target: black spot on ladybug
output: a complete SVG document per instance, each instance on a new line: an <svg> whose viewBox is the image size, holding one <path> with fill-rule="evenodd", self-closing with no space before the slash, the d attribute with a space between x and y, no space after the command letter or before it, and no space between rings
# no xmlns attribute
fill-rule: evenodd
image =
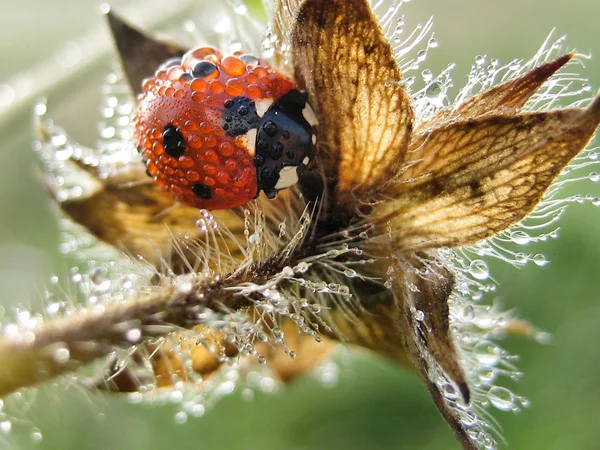
<svg viewBox="0 0 600 450"><path fill-rule="evenodd" d="M263 126L263 128L266 134L270 137L275 137L278 132L278 127L276 123L272 121L267 121Z"/></svg>
<svg viewBox="0 0 600 450"><path fill-rule="evenodd" d="M194 184L191 188L195 195L201 198L206 200L210 200L212 196L211 193L210 187L202 184Z"/></svg>
<svg viewBox="0 0 600 450"><path fill-rule="evenodd" d="M177 157L181 156L185 152L186 146L185 140L181 134L175 126L169 123L164 127L163 132L163 145L166 153L173 157Z"/></svg>
<svg viewBox="0 0 600 450"><path fill-rule="evenodd" d="M276 160L281 158L283 154L284 149L285 149L284 145L280 142L276 142L272 145L270 157L274 160Z"/></svg>
<svg viewBox="0 0 600 450"><path fill-rule="evenodd" d="M296 155L293 149L289 148L287 148L286 151L286 157L289 159L294 159Z"/></svg>
<svg viewBox="0 0 600 450"><path fill-rule="evenodd" d="M284 130L283 132L282 130L282 136L284 139L288 139L290 138L290 134L288 130Z"/></svg>
<svg viewBox="0 0 600 450"><path fill-rule="evenodd" d="M226 99L224 103L225 108L229 108L228 109L234 106L234 101L230 99Z"/></svg>
<svg viewBox="0 0 600 450"><path fill-rule="evenodd" d="M279 179L279 171L280 171L278 167L274 165L270 165L263 167L260 171L260 176L263 188L262 188L265 192L273 190Z"/></svg>
<svg viewBox="0 0 600 450"><path fill-rule="evenodd" d="M191 75L196 78L201 78L206 77L214 73L217 69L216 65L209 61L201 61L196 64L191 71Z"/></svg>
<svg viewBox="0 0 600 450"><path fill-rule="evenodd" d="M263 165L265 161L265 159L263 156L257 155L254 157L254 161L253 161L255 166L258 167Z"/></svg>
<svg viewBox="0 0 600 450"><path fill-rule="evenodd" d="M256 143L256 147L261 153L266 152L268 151L269 145L268 141L264 139L258 139Z"/></svg>
<svg viewBox="0 0 600 450"><path fill-rule="evenodd" d="M223 128L228 136L234 137L246 134L250 129L257 128L259 123L259 118L254 105L250 98L241 96L239 96L227 101L226 109L223 113L222 118L223 121L229 124L228 129Z"/></svg>

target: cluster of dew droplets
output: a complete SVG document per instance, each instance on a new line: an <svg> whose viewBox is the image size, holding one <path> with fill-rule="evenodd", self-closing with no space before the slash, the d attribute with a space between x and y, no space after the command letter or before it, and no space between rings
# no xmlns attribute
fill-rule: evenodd
<svg viewBox="0 0 600 450"><path fill-rule="evenodd" d="M11 434L16 432L20 435L26 434L32 444L36 444L43 440L42 431L26 418L26 412L35 398L36 393L32 389L27 391L14 393L10 396L0 400L0 445L4 448L12 448L13 440Z"/></svg>
<svg viewBox="0 0 600 450"><path fill-rule="evenodd" d="M523 221L490 240L466 250L467 253L500 259L518 267L532 263L537 266L546 266L548 262L544 255L538 251L535 245L559 237L559 222L570 204L589 204L600 207L600 197L592 194L564 194L574 189L564 189L575 184L579 187L586 182L596 183L600 181L600 168L597 148L589 148L582 151L563 172L531 214ZM515 60L503 65L496 59L489 59L483 55L477 56L466 83L453 102L457 103L494 85L515 78L540 65L552 61L568 52L564 36L555 39L551 34L533 58L526 62ZM585 107L589 102L592 89L588 81L570 69L582 63L576 58L544 84L525 106L525 111L542 111L560 106Z"/></svg>

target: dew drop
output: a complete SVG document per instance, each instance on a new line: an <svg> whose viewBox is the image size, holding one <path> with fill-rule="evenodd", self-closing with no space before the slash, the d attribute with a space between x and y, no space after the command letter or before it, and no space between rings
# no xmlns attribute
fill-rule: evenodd
<svg viewBox="0 0 600 450"><path fill-rule="evenodd" d="M274 329L273 327L272 333L273 337L277 340L282 340L284 336L284 334L282 330L280 328L276 327Z"/></svg>
<svg viewBox="0 0 600 450"><path fill-rule="evenodd" d="M268 342L268 338L267 334L263 331L258 331L256 335L257 340L264 343Z"/></svg>
<svg viewBox="0 0 600 450"><path fill-rule="evenodd" d="M58 364L64 364L68 362L70 358L70 353L67 347L61 345L61 346L56 347L52 352L52 357L54 361Z"/></svg>
<svg viewBox="0 0 600 450"><path fill-rule="evenodd" d="M595 182L596 182L600 181L600 174L599 174L595 172L591 172L588 177L589 177L590 181Z"/></svg>
<svg viewBox="0 0 600 450"><path fill-rule="evenodd" d="M437 82L433 82L428 85L425 90L425 95L428 101L435 106L442 107L444 102L445 95L445 91L444 87L441 83Z"/></svg>
<svg viewBox="0 0 600 450"><path fill-rule="evenodd" d="M91 276L91 280L94 286L97 291L106 291L110 289L111 283L110 279L108 277L108 272L106 268L98 268L93 271Z"/></svg>
<svg viewBox="0 0 600 450"><path fill-rule="evenodd" d="M12 427L12 422L9 420L2 420L4 421L0 421L0 431L4 433L8 433L11 431Z"/></svg>
<svg viewBox="0 0 600 450"><path fill-rule="evenodd" d="M483 65L485 62L485 57L482 55L477 55L475 59L475 63L479 66Z"/></svg>
<svg viewBox="0 0 600 450"><path fill-rule="evenodd" d="M133 344L135 344L139 342L142 336L142 333L140 329L136 328L132 328L128 330L127 330L125 334L125 339L129 342Z"/></svg>
<svg viewBox="0 0 600 450"><path fill-rule="evenodd" d="M344 275L348 278L354 278L357 276L357 272L355 270L351 269L347 269L345 270L344 271Z"/></svg>
<svg viewBox="0 0 600 450"><path fill-rule="evenodd" d="M537 254L533 256L533 262L538 266L544 266L548 264L548 261L543 254Z"/></svg>
<svg viewBox="0 0 600 450"><path fill-rule="evenodd" d="M188 416L186 412L182 411L179 411L175 416L175 422L178 424L183 424L187 422Z"/></svg>
<svg viewBox="0 0 600 450"><path fill-rule="evenodd" d="M488 266L486 262L482 260L475 260L471 262L469 267L469 271L474 278L478 280L486 280L489 276L489 270Z"/></svg>
<svg viewBox="0 0 600 450"><path fill-rule="evenodd" d="M465 320L470 321L474 319L475 318L475 314L474 307L471 305L466 305L462 311L462 315Z"/></svg>
<svg viewBox="0 0 600 450"><path fill-rule="evenodd" d="M531 237L526 233L524 231L516 230L518 231L513 231L511 235L511 240L515 243L519 245L523 245L527 244L531 241Z"/></svg>
<svg viewBox="0 0 600 450"><path fill-rule="evenodd" d="M129 275L126 275L121 281L121 285L123 289L128 290L132 288L133 286L133 277Z"/></svg>
<svg viewBox="0 0 600 450"><path fill-rule="evenodd" d="M438 41L434 38L436 37L431 37L428 42L428 47L431 48L437 48L439 44L438 45Z"/></svg>
<svg viewBox="0 0 600 450"><path fill-rule="evenodd" d="M192 408L191 412L194 417L200 417L204 415L206 410L205 411L205 407L201 404L195 404Z"/></svg>
<svg viewBox="0 0 600 450"><path fill-rule="evenodd" d="M309 264L305 262L300 262L295 268L298 273L304 273L308 270L309 266Z"/></svg>
<svg viewBox="0 0 600 450"><path fill-rule="evenodd" d="M503 387L498 386L494 386L489 390L488 394L488 398L491 404L498 409L504 411L509 411L513 409L514 405L514 395L507 389Z"/></svg>
<svg viewBox="0 0 600 450"><path fill-rule="evenodd" d="M499 347L492 343L488 341L482 341L477 343L473 349L473 353L481 364L485 365L492 366L496 364L500 361L501 355L501 351Z"/></svg>
<svg viewBox="0 0 600 450"><path fill-rule="evenodd" d="M33 428L30 433L30 438L33 442L37 442L41 441L43 436L42 435L41 431L37 428Z"/></svg>

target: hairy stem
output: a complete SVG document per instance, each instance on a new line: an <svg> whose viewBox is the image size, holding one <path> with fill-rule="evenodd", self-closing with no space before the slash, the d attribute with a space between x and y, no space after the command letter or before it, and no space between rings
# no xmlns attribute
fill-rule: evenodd
<svg viewBox="0 0 600 450"><path fill-rule="evenodd" d="M219 312L235 311L252 305L256 299L251 296L243 295L230 288L246 283L263 284L283 269L287 265L294 265L308 253L307 245L299 247L285 259L277 253L241 272L229 274L221 278L215 277L194 280L187 287L175 286L157 288L156 292L121 303L108 304L101 308L84 309L75 315L50 322L32 333L23 332L18 335L18 339L0 339L0 397L22 388L47 381L59 375L74 371L88 363L106 356L118 348L124 348L167 335L177 328L190 329L199 324L199 313L208 310ZM134 343L127 334L132 328L141 331Z"/></svg>

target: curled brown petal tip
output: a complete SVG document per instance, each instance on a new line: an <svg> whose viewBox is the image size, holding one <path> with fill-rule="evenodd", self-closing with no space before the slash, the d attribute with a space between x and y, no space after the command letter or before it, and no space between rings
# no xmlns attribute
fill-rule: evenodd
<svg viewBox="0 0 600 450"><path fill-rule="evenodd" d="M173 57L182 56L186 50L174 44L163 43L143 33L130 25L110 10L105 14L118 51L128 83L134 94L141 92L141 87L143 79L152 75L157 68L168 59Z"/></svg>
<svg viewBox="0 0 600 450"><path fill-rule="evenodd" d="M389 200L378 205L372 216L383 225L391 221L397 247L411 250L444 246L455 247L472 244L490 237L518 222L533 210L562 169L585 147L593 135L600 121L600 97L596 97L587 109L572 109L514 115L486 115L473 119L450 122L429 132L414 137L410 147L421 150L423 157L409 168L410 178L393 181L386 188Z"/></svg>

